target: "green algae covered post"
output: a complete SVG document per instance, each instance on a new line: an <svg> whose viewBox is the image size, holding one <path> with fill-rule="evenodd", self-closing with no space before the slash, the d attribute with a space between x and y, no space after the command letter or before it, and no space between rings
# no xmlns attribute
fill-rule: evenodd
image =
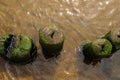
<svg viewBox="0 0 120 80"><path fill-rule="evenodd" d="M62 32L53 27L46 27L42 29L39 31L39 42L43 50L43 52L47 54L48 55L55 55L62 50L64 41L64 36Z"/></svg>
<svg viewBox="0 0 120 80"><path fill-rule="evenodd" d="M32 61L35 56L36 56L37 50L37 49L34 43L33 42L33 41L30 37L23 35L16 36L16 35L11 34L7 34L0 37L0 56L1 56L6 59L10 61L10 62L21 63L26 63Z"/></svg>
<svg viewBox="0 0 120 80"><path fill-rule="evenodd" d="M95 40L96 41L86 43L83 48L83 52L85 56L86 57L94 59L98 59L107 57L111 55L112 47L111 43L106 39L99 39Z"/></svg>
<svg viewBox="0 0 120 80"><path fill-rule="evenodd" d="M36 49L32 39L30 37L23 35L18 35L20 36L16 36L12 37L12 40L8 48L7 49L7 55L6 55L9 60L13 62L20 62L18 63L24 62L28 62L33 59L34 55L35 57L36 52L33 52L37 50Z"/></svg>
<svg viewBox="0 0 120 80"><path fill-rule="evenodd" d="M114 52L120 49L120 28L117 28L113 29L106 34L103 38L108 39L111 43L113 46L113 48L112 52Z"/></svg>

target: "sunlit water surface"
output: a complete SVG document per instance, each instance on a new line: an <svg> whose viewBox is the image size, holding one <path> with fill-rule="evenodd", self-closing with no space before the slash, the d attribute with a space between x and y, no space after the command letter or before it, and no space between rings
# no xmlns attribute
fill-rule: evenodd
<svg viewBox="0 0 120 80"><path fill-rule="evenodd" d="M119 27L120 19L120 1L118 0L0 0L0 35L2 35L8 33L18 34L23 33L26 35L30 35L32 37L38 48L38 55L36 60L32 63L25 65L12 65L7 61L2 58L0 58L0 80L120 80L120 52L118 51L115 55L108 59L103 59L101 62L94 66L83 63L83 55L78 52L79 51L79 47L83 42L87 41L91 41L96 39L100 37L112 28ZM56 25L65 35L65 40L64 47L60 55L56 58L45 59L42 53L41 48L38 41L38 30L45 26L49 26L51 25Z"/></svg>

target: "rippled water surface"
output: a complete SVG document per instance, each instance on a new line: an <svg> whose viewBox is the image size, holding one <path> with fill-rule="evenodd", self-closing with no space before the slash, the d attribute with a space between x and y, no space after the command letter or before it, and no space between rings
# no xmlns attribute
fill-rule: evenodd
<svg viewBox="0 0 120 80"><path fill-rule="evenodd" d="M120 57L119 51L113 56L109 59L103 59L101 63L99 63L95 66L83 64L83 57L79 52L78 54L78 49L81 44L86 41L90 41L94 40L98 38L104 34L112 28L119 27L120 17L120 1L118 0L0 0L0 35L2 35L8 33L12 33L16 34L23 33L32 36L32 37L37 45L38 49L38 55L36 60L32 63L25 65L12 65L10 64L2 58L0 58L0 80L120 80L120 62L119 55ZM64 47L60 55L56 58L45 59L42 53L41 48L38 41L38 30L43 27L47 26L49 25L56 25L65 35L65 40Z"/></svg>

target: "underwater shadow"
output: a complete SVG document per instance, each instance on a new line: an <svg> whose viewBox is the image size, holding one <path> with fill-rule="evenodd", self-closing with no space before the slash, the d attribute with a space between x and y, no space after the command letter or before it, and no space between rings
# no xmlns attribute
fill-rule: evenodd
<svg viewBox="0 0 120 80"><path fill-rule="evenodd" d="M47 59L55 57L56 59L60 54L60 50L59 52L51 53L44 50L42 50L44 57Z"/></svg>
<svg viewBox="0 0 120 80"><path fill-rule="evenodd" d="M119 59L120 51L118 51L114 53L110 56L106 58L98 59L94 60L96 59L92 59L85 57L82 51L82 47L79 47L78 52L77 50L78 58L78 74L81 76L82 74L82 76L81 78L80 76L78 80L85 80L87 79L94 80L92 79L97 80L105 80L103 79L108 80L120 80L119 75L118 75L120 70L118 70L120 64L119 61L120 57Z"/></svg>

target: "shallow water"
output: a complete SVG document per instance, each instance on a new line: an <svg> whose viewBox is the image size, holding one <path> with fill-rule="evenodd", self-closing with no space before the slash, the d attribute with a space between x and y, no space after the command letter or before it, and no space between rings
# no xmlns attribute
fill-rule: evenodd
<svg viewBox="0 0 120 80"><path fill-rule="evenodd" d="M100 37L112 28L120 27L119 26L120 18L120 1L118 0L49 0L11 0L0 0L0 35L6 34L7 33L11 33L18 34L23 33L26 35L30 35L33 39L37 45L38 49L38 55L36 60L32 63L25 65L13 65L9 64L9 62L4 60L3 58L0 58L1 62L0 63L0 80L120 80L120 68L119 70L120 64L119 60L120 53L119 51L109 59L103 59L100 64L99 62L96 66L88 65L84 63L83 62L83 55L77 52L80 50L78 49L81 44L86 41L91 41L96 39ZM42 53L41 48L38 42L38 33L37 31L43 27L47 26L50 25L56 25L65 35L65 40L64 47L60 55L56 58L45 59Z"/></svg>

